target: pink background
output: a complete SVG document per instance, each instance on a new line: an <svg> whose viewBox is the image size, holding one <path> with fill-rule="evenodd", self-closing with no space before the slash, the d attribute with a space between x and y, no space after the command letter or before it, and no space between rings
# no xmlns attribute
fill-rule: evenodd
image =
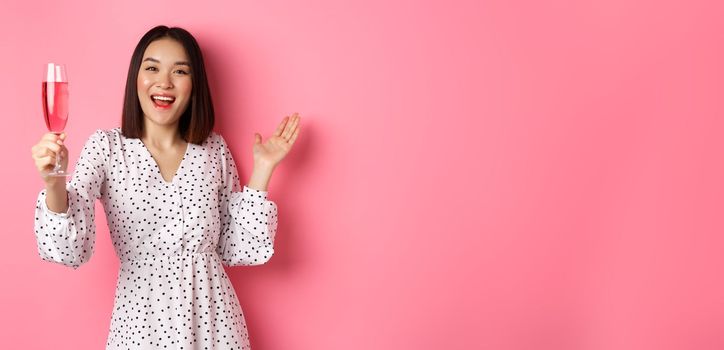
<svg viewBox="0 0 724 350"><path fill-rule="evenodd" d="M245 180L250 174L253 131L269 135L283 115L298 111L303 117L302 132L291 154L276 171L270 186L270 198L280 205L280 224L275 255L266 266L228 269L244 310L255 349L724 349L724 287L722 269L724 182L722 100L724 41L723 6L714 1L573 0L561 1L237 1L225 3L173 0L107 2L11 1L0 12L3 130L0 140L3 190L1 248L0 329L3 348L103 349L109 325L118 263L110 243L105 218L98 203L98 238L93 259L76 271L39 260L33 234L33 208L42 184L28 150L45 131L41 113L40 84L46 62L67 63L70 80L71 116L67 130L72 165L86 139L95 129L118 127L126 74L131 53L140 36L155 24L180 25L195 34L204 51L218 118L217 129L227 138Z"/></svg>

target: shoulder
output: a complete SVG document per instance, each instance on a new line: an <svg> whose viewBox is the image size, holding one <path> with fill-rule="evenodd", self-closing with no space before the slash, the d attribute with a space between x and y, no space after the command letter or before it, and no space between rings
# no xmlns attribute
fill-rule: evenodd
<svg viewBox="0 0 724 350"><path fill-rule="evenodd" d="M109 153L112 147L112 145L117 143L120 132L115 129L96 129L88 138L85 145L89 145L93 147L99 146L103 152Z"/></svg>
<svg viewBox="0 0 724 350"><path fill-rule="evenodd" d="M88 136L82 149L79 156L79 161L91 162L95 166L107 165L111 158L111 154L113 153L114 136L112 130L101 129L97 129Z"/></svg>
<svg viewBox="0 0 724 350"><path fill-rule="evenodd" d="M207 142L215 143L224 142L224 140L223 136L219 133L215 131L212 130L207 138Z"/></svg>
<svg viewBox="0 0 724 350"><path fill-rule="evenodd" d="M115 128L103 129L98 129L90 136L98 141L103 143L110 150L116 150L123 149L128 146L129 139L124 136L122 132L121 127L113 127Z"/></svg>
<svg viewBox="0 0 724 350"><path fill-rule="evenodd" d="M212 131L206 141L209 154L215 159L222 162L222 167L225 167L227 163L232 162L233 164L233 157L232 152L227 143L224 137L219 133Z"/></svg>
<svg viewBox="0 0 724 350"><path fill-rule="evenodd" d="M107 140L109 141L114 140L121 136L120 128L116 128L108 129L99 128L92 133L89 138L95 140Z"/></svg>
<svg viewBox="0 0 724 350"><path fill-rule="evenodd" d="M123 137L122 132L120 127L114 127L116 128L106 129L98 129L97 128L96 133L101 135L112 141L120 142L121 138Z"/></svg>
<svg viewBox="0 0 724 350"><path fill-rule="evenodd" d="M220 151L224 151L229 148L223 136L219 133L212 130L206 140L205 143L210 149Z"/></svg>
<svg viewBox="0 0 724 350"><path fill-rule="evenodd" d="M109 129L99 128L91 133L86 142L86 148L89 148L89 151L95 151L104 155L105 160L110 160L112 154L116 154L118 152L122 152L127 145L124 145L128 142L122 134L120 126L116 128L107 128Z"/></svg>

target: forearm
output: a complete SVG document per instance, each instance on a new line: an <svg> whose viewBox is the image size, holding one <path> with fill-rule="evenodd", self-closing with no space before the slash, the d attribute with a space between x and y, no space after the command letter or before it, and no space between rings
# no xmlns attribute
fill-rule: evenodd
<svg viewBox="0 0 724 350"><path fill-rule="evenodd" d="M68 198L65 179L61 179L60 181L51 182L46 184L46 204L49 210L59 213L63 213L67 212L68 208Z"/></svg>
<svg viewBox="0 0 724 350"><path fill-rule="evenodd" d="M263 164L255 164L247 186L252 189L263 191L267 191L268 185L275 166L271 165Z"/></svg>

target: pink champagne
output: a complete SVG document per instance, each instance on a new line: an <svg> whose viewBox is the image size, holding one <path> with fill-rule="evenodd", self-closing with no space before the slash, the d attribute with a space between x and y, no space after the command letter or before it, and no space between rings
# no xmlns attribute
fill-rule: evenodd
<svg viewBox="0 0 724 350"><path fill-rule="evenodd" d="M42 82L43 108L46 124L49 131L59 133L63 131L66 125L68 117L68 82Z"/></svg>

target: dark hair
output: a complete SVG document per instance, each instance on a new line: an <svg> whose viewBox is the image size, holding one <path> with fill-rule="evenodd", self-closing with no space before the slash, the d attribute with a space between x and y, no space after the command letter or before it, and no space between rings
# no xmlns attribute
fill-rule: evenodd
<svg viewBox="0 0 724 350"><path fill-rule="evenodd" d="M200 144L206 139L213 129L215 117L210 91L208 84L201 50L195 38L186 30L178 27L169 27L161 25L151 29L141 38L132 55L128 72L123 107L121 133L128 138L140 138L144 126L143 114L138 97L137 80L144 53L151 42L164 38L170 38L175 40L183 46L190 60L191 68L192 89L189 104L178 121L180 135L185 141Z"/></svg>

